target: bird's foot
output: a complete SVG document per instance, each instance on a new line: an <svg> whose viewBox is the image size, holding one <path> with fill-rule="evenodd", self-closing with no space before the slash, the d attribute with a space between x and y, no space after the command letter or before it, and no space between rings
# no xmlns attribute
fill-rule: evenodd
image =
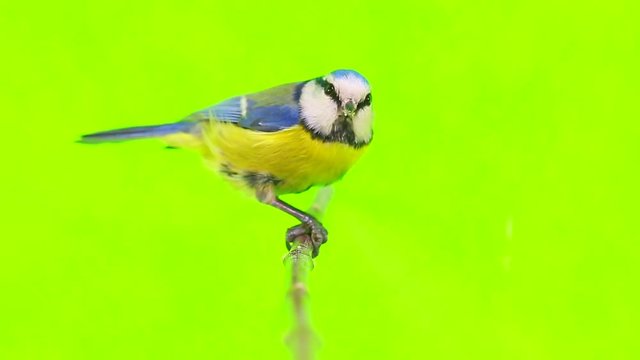
<svg viewBox="0 0 640 360"><path fill-rule="evenodd" d="M327 242L328 234L327 230L321 223L316 220L312 220L307 223L303 223L288 229L286 235L286 245L288 250L290 250L295 240L302 236L307 236L310 238L312 246L313 246L312 257L318 256L320 246Z"/></svg>

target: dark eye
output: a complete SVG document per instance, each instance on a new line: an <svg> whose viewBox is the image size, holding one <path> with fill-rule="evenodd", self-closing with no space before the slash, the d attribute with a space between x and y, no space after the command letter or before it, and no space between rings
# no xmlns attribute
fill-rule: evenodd
<svg viewBox="0 0 640 360"><path fill-rule="evenodd" d="M337 96L335 88L333 84L327 82L325 86L324 87L324 93L328 96L333 98Z"/></svg>
<svg viewBox="0 0 640 360"><path fill-rule="evenodd" d="M367 95L363 101L364 105L367 106L371 104L372 98L371 93L367 94Z"/></svg>
<svg viewBox="0 0 640 360"><path fill-rule="evenodd" d="M370 93L366 95L365 99L362 100L358 105L358 109L361 109L365 107L371 105L372 97Z"/></svg>

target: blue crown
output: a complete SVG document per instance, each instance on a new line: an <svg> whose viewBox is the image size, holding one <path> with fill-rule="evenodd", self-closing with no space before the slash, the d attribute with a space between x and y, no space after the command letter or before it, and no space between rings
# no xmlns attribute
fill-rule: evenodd
<svg viewBox="0 0 640 360"><path fill-rule="evenodd" d="M353 70L340 69L342 70L338 70L331 72L331 76L332 74L334 78L343 78L351 76L361 79L365 84L369 85L369 84L366 78L359 73Z"/></svg>

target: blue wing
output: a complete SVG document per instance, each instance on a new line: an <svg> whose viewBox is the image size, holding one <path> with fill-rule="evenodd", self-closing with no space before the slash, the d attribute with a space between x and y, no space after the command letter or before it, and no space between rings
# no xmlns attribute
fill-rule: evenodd
<svg viewBox="0 0 640 360"><path fill-rule="evenodd" d="M300 119L298 104L301 89L306 82L286 84L253 94L231 98L218 104L195 113L185 120L203 120L212 118L218 121L235 123L242 127L258 131L271 132L288 128L299 123Z"/></svg>

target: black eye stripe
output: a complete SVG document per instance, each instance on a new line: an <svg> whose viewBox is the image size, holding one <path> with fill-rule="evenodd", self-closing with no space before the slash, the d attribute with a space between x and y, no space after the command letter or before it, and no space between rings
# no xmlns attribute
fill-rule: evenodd
<svg viewBox="0 0 640 360"><path fill-rule="evenodd" d="M332 99L337 105L341 105L341 102L335 89L334 85L322 78L320 78L316 80L319 85L324 89L324 93Z"/></svg>
<svg viewBox="0 0 640 360"><path fill-rule="evenodd" d="M359 110L367 106L369 106L371 105L372 97L370 92L365 98L365 99L360 102L357 107L358 111Z"/></svg>

